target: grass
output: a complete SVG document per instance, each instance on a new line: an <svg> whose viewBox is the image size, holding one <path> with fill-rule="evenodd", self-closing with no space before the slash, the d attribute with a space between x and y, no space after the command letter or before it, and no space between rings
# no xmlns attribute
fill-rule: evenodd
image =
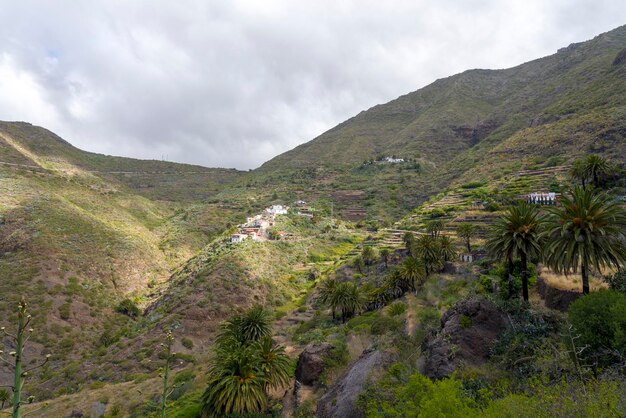
<svg viewBox="0 0 626 418"><path fill-rule="evenodd" d="M566 275L562 274L558 274L545 267L541 267L539 274L539 277L543 278L550 286L559 289L580 292L582 291L582 279L579 273ZM589 278L590 290L595 291L608 288L608 284L599 278L593 276Z"/></svg>

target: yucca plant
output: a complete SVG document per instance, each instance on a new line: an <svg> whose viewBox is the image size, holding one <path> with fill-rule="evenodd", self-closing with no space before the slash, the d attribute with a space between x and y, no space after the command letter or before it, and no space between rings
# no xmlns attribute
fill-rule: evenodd
<svg viewBox="0 0 626 418"><path fill-rule="evenodd" d="M589 294L589 271L592 266L599 271L608 266L620 267L626 264L626 211L606 194L598 193L589 187L577 187L568 195L561 196L561 206L550 208L544 235L547 242L544 257L546 264L557 272L570 273L581 272L583 294Z"/></svg>

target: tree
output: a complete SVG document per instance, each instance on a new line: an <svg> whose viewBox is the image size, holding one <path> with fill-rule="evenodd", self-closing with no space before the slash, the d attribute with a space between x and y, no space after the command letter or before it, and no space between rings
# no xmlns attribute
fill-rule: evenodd
<svg viewBox="0 0 626 418"><path fill-rule="evenodd" d="M274 343L270 334L270 329L264 325L269 322L269 312L260 313L259 308L255 307L240 315L231 318L222 325L222 330L214 348L214 352L209 364L208 385L202 397L202 417L209 418L225 416L231 414L251 414L263 412L268 405L268 390L286 385L289 379L290 364L283 348ZM251 323L257 324L251 327Z"/></svg>
<svg viewBox="0 0 626 418"><path fill-rule="evenodd" d="M415 290L422 285L427 276L425 267L422 261L415 257L407 257L403 262L399 269L400 288L402 289L403 293L408 290Z"/></svg>
<svg viewBox="0 0 626 418"><path fill-rule="evenodd" d="M362 252L361 257L363 261L366 266L369 266L376 262L376 261L378 257L375 249L371 246L364 246Z"/></svg>
<svg viewBox="0 0 626 418"><path fill-rule="evenodd" d="M476 236L476 229L475 225L470 223L465 222L458 225L457 231L458 235L465 240L465 242L468 253L471 252L471 239Z"/></svg>
<svg viewBox="0 0 626 418"><path fill-rule="evenodd" d="M430 275L434 271L441 269L443 266L443 260L439 246L438 240L434 239L429 235L422 235L415 241L412 253L421 260L424 267L426 276Z"/></svg>
<svg viewBox="0 0 626 418"><path fill-rule="evenodd" d="M216 342L223 345L227 345L233 343L245 344L249 342L255 342L266 336L271 334L271 314L261 306L257 305L249 309L242 314L234 316L222 323L221 328L216 338Z"/></svg>
<svg viewBox="0 0 626 418"><path fill-rule="evenodd" d="M13 390L12 409L12 418L19 418L22 416L20 408L25 402L21 400L22 391L26 378L30 372L45 365L48 361L50 354L46 355L45 359L41 364L24 369L24 349L34 330L29 326L31 321L31 315L27 313L27 304L23 296L18 305L17 318L17 326L16 333L12 334L7 331L5 327L0 328L4 335L10 339L15 349L8 354L15 359L13 363L3 357L4 352L0 349L0 361L13 368L14 374L14 382L12 386L7 386ZM30 396L26 403L32 403L35 396ZM30 411L31 413L36 411Z"/></svg>
<svg viewBox="0 0 626 418"><path fill-rule="evenodd" d="M426 226L426 230L428 234L429 234L434 238L440 237L439 236L445 225L445 223L441 220L432 220L427 222Z"/></svg>
<svg viewBox="0 0 626 418"><path fill-rule="evenodd" d="M323 281L320 286L319 290L318 297L319 302L326 306L330 307L332 311L332 318L335 319L336 317L336 306L334 302L335 291L338 284L337 280L333 278L330 278Z"/></svg>
<svg viewBox="0 0 626 418"><path fill-rule="evenodd" d="M626 215L624 210L620 205L605 194L599 193L588 187L577 187L568 195L562 196L560 207L550 207L545 236L548 242L544 256L546 264L556 271L566 273L572 272L576 273L580 269L584 294L589 294L589 271L592 266L599 271L606 267L613 266L618 268L626 263L626 247L623 242L626 238Z"/></svg>
<svg viewBox="0 0 626 418"><path fill-rule="evenodd" d="M581 159L576 159L573 163L569 173L572 178L581 182L582 187L586 187L586 182L588 179L588 173L587 173L585 161Z"/></svg>
<svg viewBox="0 0 626 418"><path fill-rule="evenodd" d="M447 236L441 236L439 239L439 248L441 256L445 262L452 260L456 257L456 249L451 239Z"/></svg>
<svg viewBox="0 0 626 418"><path fill-rule="evenodd" d="M586 175L592 182L595 187L600 187L601 184L611 172L610 164L602 157L595 154L591 154L586 157L584 161L584 170Z"/></svg>
<svg viewBox="0 0 626 418"><path fill-rule="evenodd" d="M402 238L405 245L405 247L409 253L409 255L412 255L411 252L413 248L413 245L415 241L415 237L414 233L408 231L404 233L403 238Z"/></svg>
<svg viewBox="0 0 626 418"><path fill-rule="evenodd" d="M265 377L265 391L288 385L290 378L289 372L290 368L289 358L286 356L284 348L274 343L270 336L266 336L256 343L256 348L259 358L259 369Z"/></svg>
<svg viewBox="0 0 626 418"><path fill-rule="evenodd" d="M362 256L358 255L353 260L353 267L357 269L359 273L363 273L363 271L365 267L365 263Z"/></svg>
<svg viewBox="0 0 626 418"><path fill-rule="evenodd" d="M356 283L348 282L342 282L344 283L339 283L335 291L334 299L333 299L337 307L341 312L342 323L348 318L359 312L364 308L366 303L365 298L360 288Z"/></svg>
<svg viewBox="0 0 626 418"><path fill-rule="evenodd" d="M380 251L380 256L384 263L386 269L387 267L388 269L388 263L391 252L389 248L382 248Z"/></svg>
<svg viewBox="0 0 626 418"><path fill-rule="evenodd" d="M527 266L529 258L539 256L542 250L540 230L541 226L541 220L538 209L536 207L525 202L519 202L518 204L509 208L508 213L495 223L491 232L491 236L488 240L487 245L491 252L500 255L506 255L510 261L515 257L519 257L521 262L522 289L524 301L528 301L528 277Z"/></svg>

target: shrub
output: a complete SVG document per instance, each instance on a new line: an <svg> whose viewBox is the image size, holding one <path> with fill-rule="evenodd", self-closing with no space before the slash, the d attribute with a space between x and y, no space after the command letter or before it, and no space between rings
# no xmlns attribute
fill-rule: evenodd
<svg viewBox="0 0 626 418"><path fill-rule="evenodd" d="M127 298L123 300L118 304L116 308L116 312L126 315L132 318L136 318L140 314L140 310L136 304L132 300Z"/></svg>
<svg viewBox="0 0 626 418"><path fill-rule="evenodd" d="M185 337L183 338L182 338L181 342L184 347L188 349L192 349L194 345L192 340L186 337Z"/></svg>
<svg viewBox="0 0 626 418"><path fill-rule="evenodd" d="M388 307L388 314L391 316L397 316L401 315L407 310L407 306L405 303L401 302L397 302L392 304Z"/></svg>
<svg viewBox="0 0 626 418"><path fill-rule="evenodd" d="M611 351L616 350L622 356L626 355L626 295L613 290L602 290L582 297L572 304L569 309L568 317L580 338L576 343L582 346L586 345L590 347L582 353L588 357L590 357L600 365L606 365L612 362Z"/></svg>
<svg viewBox="0 0 626 418"><path fill-rule="evenodd" d="M461 328L468 328L472 326L472 321L470 317L464 314L462 315L461 315L459 320Z"/></svg>
<svg viewBox="0 0 626 418"><path fill-rule="evenodd" d="M613 275L605 276L604 281L609 285L611 289L622 293L626 295L626 269L621 269Z"/></svg>
<svg viewBox="0 0 626 418"><path fill-rule="evenodd" d="M71 305L68 301L59 307L59 314L61 319L65 320L69 320L71 312Z"/></svg>

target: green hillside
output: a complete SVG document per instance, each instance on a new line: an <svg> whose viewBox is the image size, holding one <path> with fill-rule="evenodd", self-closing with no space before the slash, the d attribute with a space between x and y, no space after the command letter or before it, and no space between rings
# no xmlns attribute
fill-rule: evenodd
<svg viewBox="0 0 626 418"><path fill-rule="evenodd" d="M81 151L46 129L21 122L0 122L0 326L13 327L15 306L23 294L29 301L35 329L27 356L51 355L49 364L32 374L24 390L40 399L51 399L51 406L38 416L70 416L74 410L86 414L94 403L103 404L110 416L157 416L164 330L173 330L176 372L182 384L170 401L171 416L196 416L220 322L258 303L271 312L273 338L286 347L291 363L308 343L331 343L318 383L306 386L299 401L278 390L267 397L277 412L284 402L308 417L349 370L350 364L373 350L390 354L398 363L381 365L379 384L361 388L362 406L374 416L402 394L410 410L416 384L430 394L443 393L462 400L468 416L497 413L501 401L513 412L516 402L531 402L537 388L562 400L583 372L602 379L584 381L593 396L605 390L616 415L625 410L614 398L625 383L579 364L572 366L562 339L566 315L551 308L535 281L551 278L573 293L579 282L543 268L538 257L531 259L531 304L522 306L503 297L506 276L500 260L459 261L458 255L473 252L459 232L466 223L475 227L471 245L484 255L486 234L511 203L526 193L541 191L565 193L575 185L569 170L576 159L593 153L605 157L614 173L602 185L614 201L626 197L623 173L626 149L626 26L559 50L556 54L503 70L471 70L435 82L419 90L363 112L309 142L275 158L250 172L102 155ZM420 381L427 341L438 332L441 320L455 314L456 305L469 309L456 317L459 334L470 334L479 320L500 315L511 325L505 340L472 341L472 345L494 349L475 363L459 364L457 378L434 383ZM294 210L277 218L266 239L231 244L230 237L246 219L273 203L290 204L302 200L306 217ZM419 287L398 280L410 270L405 261L428 251L411 244L409 239L449 237L450 253L428 273L420 273ZM341 312L318 296L331 279L352 284L360 296L351 311ZM492 306L490 314L469 318L475 299ZM601 271L591 271L593 290L606 288ZM10 369L0 364L0 381L10 379ZM341 395L325 403L332 410ZM464 348L450 347L451 357ZM533 372L544 380L532 381Z"/></svg>
<svg viewBox="0 0 626 418"><path fill-rule="evenodd" d="M257 184L282 185L286 180L293 184L293 178L303 179L295 185L305 194L315 192L328 195L340 208L350 206L363 210L369 217L389 220L401 216L418 204L449 186L473 180L477 176L484 180L500 176L503 171L514 171L540 165L552 158L560 158L560 164L568 164L575 158L589 152L599 153L617 161L623 161L625 132L623 115L626 104L626 64L617 58L626 48L626 25L588 41L570 45L553 55L503 70L472 70L437 81L428 86L385 104L376 106L346 121L311 141L272 159L256 170ZM420 170L407 170L409 164L395 164L362 170L363 161L391 155L418 160ZM371 198L346 205L331 195L332 190L361 191ZM397 191L387 192L389 185L401 185Z"/></svg>

